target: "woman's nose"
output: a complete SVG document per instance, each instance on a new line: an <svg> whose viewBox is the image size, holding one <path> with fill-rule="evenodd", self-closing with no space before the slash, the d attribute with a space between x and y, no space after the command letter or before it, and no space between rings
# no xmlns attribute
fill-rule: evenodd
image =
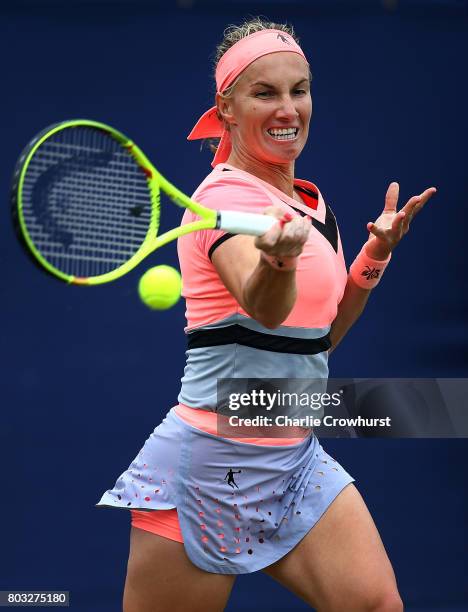
<svg viewBox="0 0 468 612"><path fill-rule="evenodd" d="M298 116L299 114L297 110L293 99L289 95L281 98L281 103L278 109L277 113L279 117L294 118Z"/></svg>

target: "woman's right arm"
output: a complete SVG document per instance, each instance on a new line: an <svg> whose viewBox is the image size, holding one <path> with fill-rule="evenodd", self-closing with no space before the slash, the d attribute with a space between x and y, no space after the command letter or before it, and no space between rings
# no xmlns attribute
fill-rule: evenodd
<svg viewBox="0 0 468 612"><path fill-rule="evenodd" d="M222 243L213 253L212 261L223 283L245 311L253 318L265 327L272 329L278 327L287 317L294 306L296 299L295 257L299 256L308 237L311 225L309 219L298 216L287 222L284 221L284 212L281 208L271 207L264 211L280 220L263 236L255 238L248 236L237 235Z"/></svg>

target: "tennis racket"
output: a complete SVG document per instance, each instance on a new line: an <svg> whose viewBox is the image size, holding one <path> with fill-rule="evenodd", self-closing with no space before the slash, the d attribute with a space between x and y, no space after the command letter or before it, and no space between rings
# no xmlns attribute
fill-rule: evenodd
<svg viewBox="0 0 468 612"><path fill-rule="evenodd" d="M155 250L185 234L204 229L221 229L233 234L262 235L277 221L271 216L209 209L191 199L168 181L159 173L140 149L122 133L105 124L89 120L69 120L50 126L37 135L24 149L15 168L12 189L12 216L17 235L28 254L40 268L65 282L80 285L96 285L116 280L131 270ZM179 207L191 209L197 216L197 220L159 235L161 190Z"/></svg>

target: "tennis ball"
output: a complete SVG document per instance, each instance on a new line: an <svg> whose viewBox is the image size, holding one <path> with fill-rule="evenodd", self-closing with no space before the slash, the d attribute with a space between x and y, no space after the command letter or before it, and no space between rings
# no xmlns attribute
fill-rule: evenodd
<svg viewBox="0 0 468 612"><path fill-rule="evenodd" d="M166 265L159 265L146 271L140 279L138 286L138 292L141 299L145 305L154 310L165 310L175 305L180 298L182 286L181 277L180 273L173 267Z"/></svg>

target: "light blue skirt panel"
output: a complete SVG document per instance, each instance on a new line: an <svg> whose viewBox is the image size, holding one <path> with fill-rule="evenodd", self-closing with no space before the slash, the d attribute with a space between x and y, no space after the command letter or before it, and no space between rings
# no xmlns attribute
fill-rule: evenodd
<svg viewBox="0 0 468 612"><path fill-rule="evenodd" d="M195 428L180 419L172 409L151 435L131 465L120 477L113 488L105 493L97 505L138 510L177 509L186 551L192 562L205 571L221 574L239 574L257 571L277 561L291 550L312 528L343 488L354 480L339 464L325 452L314 435L310 435L298 444L286 446L262 446L224 439Z"/></svg>

